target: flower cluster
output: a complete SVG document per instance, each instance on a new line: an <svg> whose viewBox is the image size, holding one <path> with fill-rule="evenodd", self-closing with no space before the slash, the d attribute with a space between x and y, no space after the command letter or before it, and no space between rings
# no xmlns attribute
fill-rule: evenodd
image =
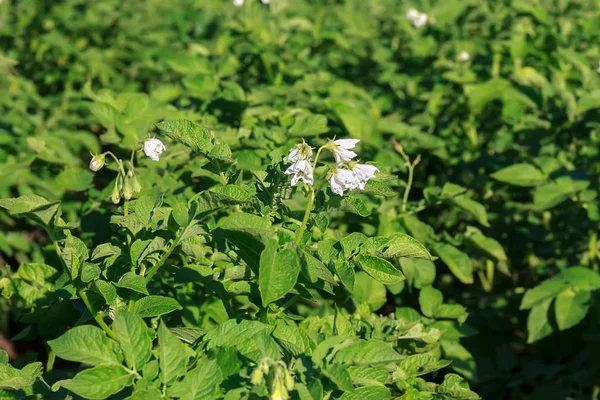
<svg viewBox="0 0 600 400"><path fill-rule="evenodd" d="M113 203L118 204L122 197L126 200L131 199L133 195L141 193L141 186L135 174L134 166L131 161L127 161L127 173L125 170L123 161L119 159L111 152L107 152L93 156L89 164L89 168L95 172L99 171L105 164L107 155L114 159L118 168L118 174L115 180L115 184L110 197ZM166 146L159 139L153 138L149 138L143 144L142 149L149 158L154 161L159 161L159 156L166 150ZM131 158L133 161L133 153Z"/></svg>
<svg viewBox="0 0 600 400"><path fill-rule="evenodd" d="M339 139L326 144L321 148L331 151L336 162L336 165L330 178L330 186L333 193L343 196L345 191L355 189L364 190L368 180L374 177L375 173L379 171L377 167L365 164L360 164L352 160L358 155L353 150L359 141L359 139ZM313 153L313 149L304 142L295 146L291 151L287 159L292 165L286 169L285 174L292 175L291 184L293 187L300 181L312 186L314 183L314 164L311 164Z"/></svg>
<svg viewBox="0 0 600 400"><path fill-rule="evenodd" d="M429 17L427 14L420 12L417 10L413 8L412 8L407 11L406 16L415 27L419 28L427 24Z"/></svg>

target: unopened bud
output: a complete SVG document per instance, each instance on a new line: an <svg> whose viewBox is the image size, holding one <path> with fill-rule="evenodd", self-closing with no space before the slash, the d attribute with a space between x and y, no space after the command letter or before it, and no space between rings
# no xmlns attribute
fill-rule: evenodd
<svg viewBox="0 0 600 400"><path fill-rule="evenodd" d="M120 192L117 186L118 185L115 185L111 194L111 200L114 204L118 204L120 201Z"/></svg>
<svg viewBox="0 0 600 400"><path fill-rule="evenodd" d="M123 187L123 196L125 200L130 200L133 194L133 186L132 181L130 178L126 178L125 181L125 183Z"/></svg>
<svg viewBox="0 0 600 400"><path fill-rule="evenodd" d="M285 386L288 391L290 391L293 389L294 385L294 380L292 376L289 371L286 370L285 373L284 380Z"/></svg>
<svg viewBox="0 0 600 400"><path fill-rule="evenodd" d="M93 171L95 172L101 169L105 164L105 156L104 154L100 154L92 157L89 164L89 168Z"/></svg>
<svg viewBox="0 0 600 400"><path fill-rule="evenodd" d="M139 194L141 191L141 186L139 182L135 176L133 178L133 190L134 194Z"/></svg>

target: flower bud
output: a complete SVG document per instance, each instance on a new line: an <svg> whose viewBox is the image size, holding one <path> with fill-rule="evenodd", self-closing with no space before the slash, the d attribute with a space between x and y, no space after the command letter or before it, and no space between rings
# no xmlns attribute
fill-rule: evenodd
<svg viewBox="0 0 600 400"><path fill-rule="evenodd" d="M285 372L284 379L285 386L288 391L290 391L293 389L294 385L294 380L292 376L288 370L286 368Z"/></svg>
<svg viewBox="0 0 600 400"><path fill-rule="evenodd" d="M125 179L125 183L123 189L123 196L125 200L130 200L133 194L133 186L132 181L129 177Z"/></svg>
<svg viewBox="0 0 600 400"><path fill-rule="evenodd" d="M112 191L111 196L111 200L114 204L118 204L120 201L120 191L116 184Z"/></svg>
<svg viewBox="0 0 600 400"><path fill-rule="evenodd" d="M135 175L134 174L133 181L133 190L134 194L139 194L141 191L141 186Z"/></svg>
<svg viewBox="0 0 600 400"><path fill-rule="evenodd" d="M264 382L264 378L261 366L257 366L252 373L250 379L251 377L251 383L254 385L259 385L263 383Z"/></svg>
<svg viewBox="0 0 600 400"><path fill-rule="evenodd" d="M90 169L95 172L101 169L105 164L105 156L104 154L94 155L93 157L90 161L89 166Z"/></svg>

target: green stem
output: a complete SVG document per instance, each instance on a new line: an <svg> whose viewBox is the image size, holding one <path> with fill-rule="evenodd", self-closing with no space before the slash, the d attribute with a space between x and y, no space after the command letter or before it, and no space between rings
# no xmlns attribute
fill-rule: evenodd
<svg viewBox="0 0 600 400"><path fill-rule="evenodd" d="M408 201L409 194L412 186L414 175L414 168L412 165L408 164L407 166L409 170L408 173L408 178L406 187L404 193L402 205L402 213L406 212L406 209Z"/></svg>
<svg viewBox="0 0 600 400"><path fill-rule="evenodd" d="M298 245L302 238L303 234L306 229L310 215L314 202L315 197L315 193L314 189L312 185L307 185L309 189L308 200L303 219L300 229L298 230L295 243ZM321 152L326 146L321 146L317 151L313 164L312 163L313 173L316 166Z"/></svg>
<svg viewBox="0 0 600 400"><path fill-rule="evenodd" d="M182 229L180 233L176 236L171 245L161 258L149 271L145 278L147 284L157 272L163 265L169 257L174 250L186 229Z"/></svg>
<svg viewBox="0 0 600 400"><path fill-rule="evenodd" d="M306 229L311 212L313 207L315 195L314 189L311 185L307 185L309 192L307 205L305 211L304 217L300 228L297 233L295 244L299 245L302 239L304 232Z"/></svg>
<svg viewBox="0 0 600 400"><path fill-rule="evenodd" d="M110 338L117 340L116 336L104 321L100 315L98 314L89 300L86 293L81 289L77 288L77 291L80 297L98 324L107 334Z"/></svg>
<svg viewBox="0 0 600 400"><path fill-rule="evenodd" d="M119 168L121 175L122 173L123 178L127 177L126 176L122 162L112 153L113 152L108 151L103 154L105 154L111 156L116 162Z"/></svg>

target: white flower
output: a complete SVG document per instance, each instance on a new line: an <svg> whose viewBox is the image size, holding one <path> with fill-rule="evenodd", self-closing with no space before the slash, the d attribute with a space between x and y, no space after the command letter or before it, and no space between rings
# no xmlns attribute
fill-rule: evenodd
<svg viewBox="0 0 600 400"><path fill-rule="evenodd" d="M600 61L599 64L597 72L600 74Z"/></svg>
<svg viewBox="0 0 600 400"><path fill-rule="evenodd" d="M243 6L244 2L244 0L233 0L233 4L235 7L239 7Z"/></svg>
<svg viewBox="0 0 600 400"><path fill-rule="evenodd" d="M407 10L406 16L411 22L419 17L420 13L419 11L413 8L409 8L411 9Z"/></svg>
<svg viewBox="0 0 600 400"><path fill-rule="evenodd" d="M352 167L352 171L355 175L358 180L358 188L363 191L368 180L374 177L376 172L380 172L378 168L374 166L365 164L357 164Z"/></svg>
<svg viewBox="0 0 600 400"><path fill-rule="evenodd" d="M96 172L100 170L105 164L105 155L103 154L99 154L101 155L96 155L90 160L89 167L92 171Z"/></svg>
<svg viewBox="0 0 600 400"><path fill-rule="evenodd" d="M143 145L143 149L146 155L155 161L159 161L159 155L166 150L166 146L158 139L154 138L150 138L145 141Z"/></svg>
<svg viewBox="0 0 600 400"><path fill-rule="evenodd" d="M420 12L413 8L412 8L407 11L406 16L415 27L419 28L423 26L428 22L429 18L427 14L423 13Z"/></svg>
<svg viewBox="0 0 600 400"><path fill-rule="evenodd" d="M343 196L344 192L348 190L359 188L360 180L356 174L352 171L347 169L341 168L337 168L333 175L331 176L330 181L330 186L332 191L336 194Z"/></svg>
<svg viewBox="0 0 600 400"><path fill-rule="evenodd" d="M356 145L360 140L358 139L340 139L333 141L334 146L332 150L337 164L338 163L348 161L350 161L358 155L355 152L351 151Z"/></svg>
<svg viewBox="0 0 600 400"><path fill-rule="evenodd" d="M270 0L261 0L262 4L266 4L264 5L270 4Z"/></svg>
<svg viewBox="0 0 600 400"><path fill-rule="evenodd" d="M462 62L466 62L470 60L470 54L466 51L462 50L464 51L459 52L456 58L457 58L458 61Z"/></svg>
<svg viewBox="0 0 600 400"><path fill-rule="evenodd" d="M294 163L300 160L305 160L310 161L312 158L312 148L304 142L295 146L290 152L288 156L288 160L293 163Z"/></svg>
<svg viewBox="0 0 600 400"><path fill-rule="evenodd" d="M313 168L309 161L305 160L299 160L286 169L285 174L289 175L293 175L291 181L291 186L295 186L300 180L307 184L312 185L314 184Z"/></svg>

